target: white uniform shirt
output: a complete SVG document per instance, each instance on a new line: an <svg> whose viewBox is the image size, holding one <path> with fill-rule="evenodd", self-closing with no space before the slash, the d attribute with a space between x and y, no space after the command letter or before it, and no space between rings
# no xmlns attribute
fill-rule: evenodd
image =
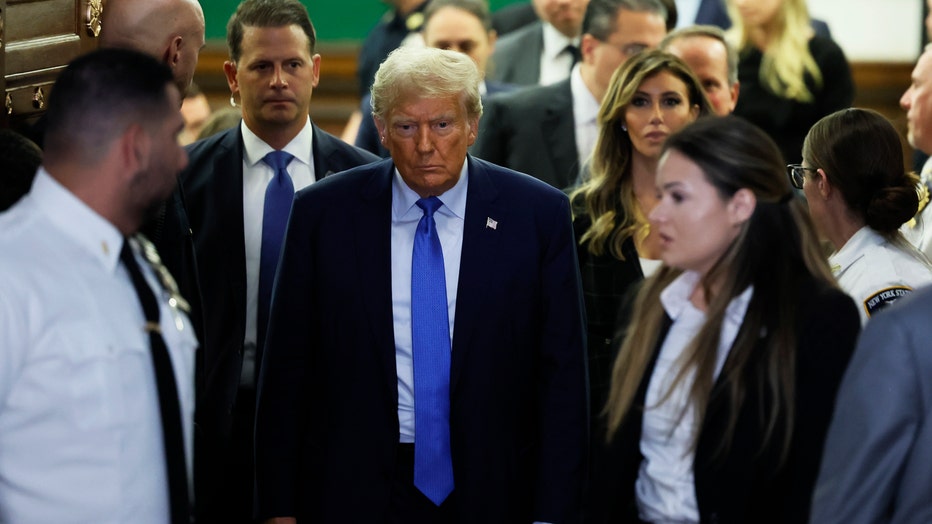
<svg viewBox="0 0 932 524"><path fill-rule="evenodd" d="M0 523L104 523L163 524L169 520L168 485L158 398L143 310L127 271L118 258L124 239L118 230L40 169L31 192L6 213L0 214ZM186 315L168 306L168 298L147 262L137 253L137 261L160 303L161 327L175 373L182 417L189 479L193 460L194 360L196 340Z"/></svg>
<svg viewBox="0 0 932 524"><path fill-rule="evenodd" d="M840 287L853 298L859 310L863 327L871 315L909 293L914 289L932 283L932 269L927 261L922 260L922 255L891 243L878 233L865 225L849 239L840 250L829 256L829 263Z"/></svg>
<svg viewBox="0 0 932 524"><path fill-rule="evenodd" d="M924 206L914 219L901 226L900 230L906 239L925 255L928 259L932 260L932 206L928 205L928 199L920 206ZM926 161L921 171L921 180L920 184L925 188L932 187L932 157ZM924 194L928 196L928 189L926 189Z"/></svg>
<svg viewBox="0 0 932 524"><path fill-rule="evenodd" d="M570 76L570 84L573 103L574 126L579 166L586 164L593 152L599 133L597 119L600 103L586 86L582 79L578 63L573 69Z"/></svg>
<svg viewBox="0 0 932 524"><path fill-rule="evenodd" d="M698 272L686 271L661 292L660 301L673 322L660 350L656 365L650 377L646 396L640 447L643 456L635 486L640 519L648 522L665 523L699 523L693 471L695 431L698 427L695 408L688 404L690 390L695 379L692 371L664 398L680 370L684 353L705 323L706 315L688 300L700 279ZM754 289L750 287L733 299L726 308L717 352L714 376L718 376L725 362L742 323Z"/></svg>

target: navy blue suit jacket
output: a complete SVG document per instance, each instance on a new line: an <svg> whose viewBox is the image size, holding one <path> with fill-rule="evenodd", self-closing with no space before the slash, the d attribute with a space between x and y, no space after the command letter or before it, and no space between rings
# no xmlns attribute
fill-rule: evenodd
<svg viewBox="0 0 932 524"><path fill-rule="evenodd" d="M457 521L508 524L538 520L558 523L577 522L585 471L587 428L585 341L582 300L568 200L562 193L527 176L469 157L466 211L452 345L450 421ZM391 280L391 185L395 164L389 159L333 176L300 192L295 201L278 272L260 380L256 427L256 449L258 517L296 516L300 522L386 522L399 438L397 382Z"/></svg>
<svg viewBox="0 0 932 524"><path fill-rule="evenodd" d="M229 467L230 457L225 455L233 424L233 406L236 401L242 367L246 317L246 277L243 199L243 143L241 130L238 126L188 146L189 164L179 177L183 189L188 221L192 232L203 307L203 312L194 312L204 319L205 333L201 348L200 375L197 385L197 443L196 476L198 511L203 515L228 502L223 494L224 471ZM375 156L356 148L313 126L312 154L317 181L335 172L378 160ZM186 227L168 220L164 237L175 238L189 231Z"/></svg>
<svg viewBox="0 0 932 524"><path fill-rule="evenodd" d="M701 0L699 8L696 17L695 24L701 24L714 25L726 30L732 25L730 17L725 6L725 0ZM830 30L826 22L818 19L811 19L811 26L816 34L827 38L831 38Z"/></svg>

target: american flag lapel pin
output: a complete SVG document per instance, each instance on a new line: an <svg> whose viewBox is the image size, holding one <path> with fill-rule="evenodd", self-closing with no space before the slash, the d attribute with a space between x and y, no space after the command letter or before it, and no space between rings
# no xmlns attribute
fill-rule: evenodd
<svg viewBox="0 0 932 524"><path fill-rule="evenodd" d="M486 228L489 228L494 230L497 229L497 221L491 218L492 217L487 217Z"/></svg>

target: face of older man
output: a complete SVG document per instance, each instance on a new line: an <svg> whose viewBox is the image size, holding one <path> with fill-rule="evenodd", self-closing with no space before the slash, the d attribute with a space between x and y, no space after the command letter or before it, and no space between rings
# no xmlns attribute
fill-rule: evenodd
<svg viewBox="0 0 932 524"><path fill-rule="evenodd" d="M412 94L402 98L396 106L388 110L384 120L375 119L383 145L388 149L397 168L406 184L422 197L440 195L457 184L467 153L467 149L477 139L478 117L469 117L460 95L438 98L423 98Z"/></svg>
<svg viewBox="0 0 932 524"><path fill-rule="evenodd" d="M912 82L910 86L901 98L900 105L907 112L908 138L910 144L915 148L928 154L932 152L932 51L926 51L920 57L912 73Z"/></svg>
<svg viewBox="0 0 932 524"><path fill-rule="evenodd" d="M699 79L707 97L718 115L725 116L733 111L738 98L738 83L730 84L728 77L728 63L727 50L722 42L712 37L699 35L679 38L674 40L667 46L666 50L682 59Z"/></svg>

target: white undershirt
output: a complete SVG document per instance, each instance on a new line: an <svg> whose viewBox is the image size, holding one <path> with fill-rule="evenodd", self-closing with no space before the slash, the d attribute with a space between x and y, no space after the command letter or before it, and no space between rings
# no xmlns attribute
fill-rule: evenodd
<svg viewBox="0 0 932 524"><path fill-rule="evenodd" d="M664 400L681 367L684 354L705 323L707 315L688 300L701 276L695 272L684 272L661 292L660 301L673 323L664 341L648 386L640 445L643 457L635 487L639 516L644 521L658 523L699 523L693 472L694 453L693 448L698 424L694 407L689 404L689 393L695 379L694 372L689 372ZM714 373L716 379L726 360L745 315L753 291L750 287L728 304L722 326Z"/></svg>
<svg viewBox="0 0 932 524"><path fill-rule="evenodd" d="M579 38L572 39L568 38L547 22L543 22L543 47L540 59L540 68L539 85L549 85L566 79L570 74L571 67L573 62L572 55L566 51L566 47L572 44L579 48Z"/></svg>

